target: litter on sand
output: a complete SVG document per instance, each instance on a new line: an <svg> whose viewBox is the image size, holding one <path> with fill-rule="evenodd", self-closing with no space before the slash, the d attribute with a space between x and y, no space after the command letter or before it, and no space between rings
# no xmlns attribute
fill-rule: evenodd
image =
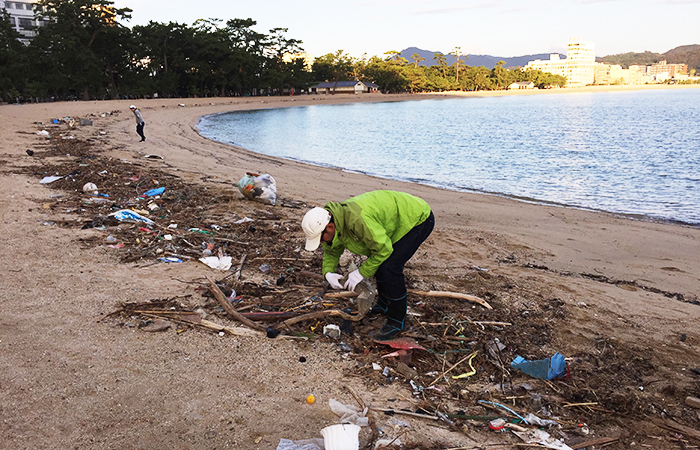
<svg viewBox="0 0 700 450"><path fill-rule="evenodd" d="M550 380L564 375L566 371L566 363L563 355L557 352L552 357L540 360L531 361L527 360L520 356L516 356L511 363L511 368L518 369L527 374L537 378Z"/></svg>
<svg viewBox="0 0 700 450"><path fill-rule="evenodd" d="M212 256L207 257L203 257L198 260L214 269L221 270L227 270L231 268L232 262L232 257L228 256L220 257Z"/></svg>
<svg viewBox="0 0 700 450"><path fill-rule="evenodd" d="M40 180L40 184L47 184L61 179L65 177L63 176L46 176Z"/></svg>
<svg viewBox="0 0 700 450"><path fill-rule="evenodd" d="M114 217L121 222L143 222L147 224L156 224L152 220L137 213L131 210L120 210L116 212L109 215Z"/></svg>

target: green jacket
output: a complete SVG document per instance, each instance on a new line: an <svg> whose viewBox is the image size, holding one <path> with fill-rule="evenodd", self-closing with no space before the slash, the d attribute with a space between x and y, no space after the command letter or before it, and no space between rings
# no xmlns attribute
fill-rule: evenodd
<svg viewBox="0 0 700 450"><path fill-rule="evenodd" d="M324 254L322 270L323 274L336 271L340 257L346 248L353 253L369 257L358 270L365 279L374 276L379 266L393 253L393 245L412 229L426 220L431 212L430 206L422 199L402 192L378 190L365 193L339 203L329 202L324 206L332 215L336 230L332 244L323 244Z"/></svg>

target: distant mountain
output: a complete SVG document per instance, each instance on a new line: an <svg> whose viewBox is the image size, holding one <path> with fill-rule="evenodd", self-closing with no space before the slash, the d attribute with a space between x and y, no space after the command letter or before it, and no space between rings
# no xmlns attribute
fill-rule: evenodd
<svg viewBox="0 0 700 450"><path fill-rule="evenodd" d="M596 58L597 61L612 64L618 64L626 68L634 64L642 65L655 64L662 60L666 60L670 64L687 64L689 69L695 69L696 73L700 72L700 45L685 45L677 47L662 54L652 52L636 53L626 53L606 56Z"/></svg>
<svg viewBox="0 0 700 450"><path fill-rule="evenodd" d="M550 59L550 53L541 54L527 55L515 57L500 57L485 55L477 55L467 54L468 60L465 61L467 66L484 66L490 70L500 61L504 61L507 68L520 67L524 67L529 62L537 59L546 60ZM433 58L437 52L424 50L414 47L410 47L400 51L400 56L411 62L411 55L416 54L426 59L418 64L422 66L432 66L437 64ZM443 52L446 58L447 64L451 65L455 62L456 58ZM565 55L560 54L560 58L565 58Z"/></svg>
<svg viewBox="0 0 700 450"><path fill-rule="evenodd" d="M700 74L700 45L686 45L677 47L662 54L650 52L638 53L625 53L595 58L599 62L604 62L610 64L619 64L626 68L630 65L644 65L655 64L664 59L670 64L687 64L690 69L695 69L696 73ZM512 57L498 57L486 55L476 55L468 54L467 66L484 66L491 69L500 61L504 61L507 68L524 67L528 62L538 59L547 60L551 57L549 53ZM436 61L433 59L436 52L420 49L413 46L400 51L400 56L411 62L411 55L416 54L426 59L418 64L422 66L429 66L436 65ZM448 65L454 64L456 58L452 56L444 53ZM559 54L563 60L567 55Z"/></svg>

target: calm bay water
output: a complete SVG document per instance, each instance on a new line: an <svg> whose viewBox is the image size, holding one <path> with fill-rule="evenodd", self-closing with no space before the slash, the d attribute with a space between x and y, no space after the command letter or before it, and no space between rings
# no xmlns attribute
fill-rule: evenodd
<svg viewBox="0 0 700 450"><path fill-rule="evenodd" d="M523 199L694 224L700 224L700 88L614 92L585 92L575 93L309 106L227 113L203 117L197 125L202 135L221 142L238 145L255 152L394 179L425 184L452 190L485 192L517 197Z"/></svg>

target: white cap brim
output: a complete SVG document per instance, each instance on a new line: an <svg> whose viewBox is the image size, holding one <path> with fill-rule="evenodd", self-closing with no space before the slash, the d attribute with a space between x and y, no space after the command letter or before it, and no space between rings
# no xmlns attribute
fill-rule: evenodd
<svg viewBox="0 0 700 450"><path fill-rule="evenodd" d="M321 234L320 234L314 238L308 239L306 241L305 251L313 251L317 249L319 247L321 238Z"/></svg>

